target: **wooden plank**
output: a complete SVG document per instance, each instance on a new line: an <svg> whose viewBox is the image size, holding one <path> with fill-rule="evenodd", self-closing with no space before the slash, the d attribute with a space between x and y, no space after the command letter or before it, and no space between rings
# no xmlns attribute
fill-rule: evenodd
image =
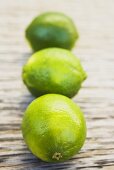
<svg viewBox="0 0 114 170"><path fill-rule="evenodd" d="M56 0L49 1L35 0L1 0L0 3L0 169L7 170L27 170L50 169L77 169L94 170L98 169L109 170L114 170L114 112L113 114L114 106L114 97L113 93L114 89L114 35L114 24L113 20L114 16L114 1L112 0L72 0L71 1L67 0L60 1ZM23 140L20 128L23 113L28 104L33 100L33 98L22 83L21 76L21 71L23 65L31 54L30 48L28 47L24 38L24 30L33 17L42 12L51 10L61 11L72 17L77 25L80 34L80 38L73 51L81 60L88 74L88 78L83 85L83 87L77 96L72 99L80 105L84 112L87 122L88 133L86 142L80 153L75 156L71 159L63 163L55 164L46 163L38 159L31 154L27 148Z"/></svg>

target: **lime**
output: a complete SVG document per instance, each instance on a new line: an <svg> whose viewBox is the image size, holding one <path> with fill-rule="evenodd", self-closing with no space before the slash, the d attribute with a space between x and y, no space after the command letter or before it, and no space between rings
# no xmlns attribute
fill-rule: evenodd
<svg viewBox="0 0 114 170"><path fill-rule="evenodd" d="M82 83L86 77L86 75L80 63L79 59L74 56L69 50L56 48L47 48L49 49L44 49L34 54L29 58L28 62L24 65L22 74L23 80L25 84L33 95L37 97L44 94L53 93L62 94L69 97L73 97L78 91L80 88Z"/></svg>
<svg viewBox="0 0 114 170"><path fill-rule="evenodd" d="M47 94L38 98L31 103L28 107L24 115L23 121L22 124L22 131L24 139L28 147L34 155L43 160L49 162L61 162L66 160L70 158L74 155L80 150L84 143L86 136L86 125L85 120L83 114L78 106L70 99L65 96L57 94Z"/></svg>
<svg viewBox="0 0 114 170"><path fill-rule="evenodd" d="M27 28L26 31L26 37L29 43L33 50L34 51L38 51L38 50L50 47L58 47L67 49L71 49L74 45L75 41L77 40L78 36L77 30L72 20L67 16L62 13L56 12L46 12L36 17L30 24Z"/></svg>

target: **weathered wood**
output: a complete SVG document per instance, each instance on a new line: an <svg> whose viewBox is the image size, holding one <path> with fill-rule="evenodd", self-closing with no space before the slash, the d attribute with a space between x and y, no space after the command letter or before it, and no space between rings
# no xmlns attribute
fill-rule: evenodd
<svg viewBox="0 0 114 170"><path fill-rule="evenodd" d="M77 169L94 170L98 169L109 170L114 170L114 20L114 0L65 0L61 1L57 0L44 1L40 0L0 0L0 169L7 170L27 170L50 169ZM70 160L60 164L55 164L45 163L33 156L28 150L23 140L20 129L23 112L33 98L29 93L23 84L21 78L21 73L22 67L26 60L30 56L31 52L24 38L24 31L26 26L31 20L35 16L41 12L50 10L55 10L64 12L73 18L77 25L80 33L80 38L73 52L80 58L88 74L88 78L83 85L83 87L77 96L73 100L79 104L83 110L87 121L88 133L86 142L80 153Z"/></svg>

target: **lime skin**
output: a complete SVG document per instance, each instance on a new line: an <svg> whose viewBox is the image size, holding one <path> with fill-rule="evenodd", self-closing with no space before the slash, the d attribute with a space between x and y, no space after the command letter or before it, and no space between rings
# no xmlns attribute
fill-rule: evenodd
<svg viewBox="0 0 114 170"><path fill-rule="evenodd" d="M79 37L78 34L76 27L73 22L72 19L62 13L56 12L46 12L36 17L29 25L26 29L25 36L34 52L45 48L54 47L58 47L67 49L71 50L75 43L75 42L78 38Z"/></svg>
<svg viewBox="0 0 114 170"><path fill-rule="evenodd" d="M24 66L22 74L22 78L25 84L29 90L34 96L38 97L45 94L52 93L62 94L71 98L72 97L76 94L77 94L79 90L81 87L82 83L86 78L86 74L82 67L80 62L78 58L72 54L69 50L57 48L47 48L49 49L44 49L37 52L32 55Z"/></svg>
<svg viewBox="0 0 114 170"><path fill-rule="evenodd" d="M65 96L57 94L47 94L38 98L31 103L26 110L23 118L22 125L22 129L23 137L28 147L34 155L44 161L49 162L62 162L69 159L77 153L79 152L83 145L86 137L86 124L85 119L81 110L80 109L72 100Z"/></svg>

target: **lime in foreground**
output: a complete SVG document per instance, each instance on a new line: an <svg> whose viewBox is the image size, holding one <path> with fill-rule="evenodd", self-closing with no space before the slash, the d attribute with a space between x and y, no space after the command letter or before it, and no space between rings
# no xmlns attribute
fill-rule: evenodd
<svg viewBox="0 0 114 170"><path fill-rule="evenodd" d="M72 54L69 50L57 48L47 48L49 49L44 49L39 51L35 53L29 58L28 62L24 65L23 70L22 77L25 84L29 90L33 95L37 97L42 95L44 94L53 93L62 94L69 97L73 97L79 90L81 87L82 83L86 78L86 74L82 67L80 62L78 58Z"/></svg>
<svg viewBox="0 0 114 170"><path fill-rule="evenodd" d="M34 155L41 159L47 162L61 162L66 160L70 158L74 155L80 150L84 143L86 136L86 125L84 117L82 112L78 106L70 99L65 96L56 94L48 94L43 96L42 96L32 102L28 107L24 115L23 121L22 124L22 131L24 139L28 147Z"/></svg>
<svg viewBox="0 0 114 170"><path fill-rule="evenodd" d="M73 45L74 47L75 42L78 38L78 33L76 27L71 19L67 16L61 13L57 12L46 12L36 17L30 24L27 28L26 31L26 37L29 43L33 50L33 51L37 51L45 48L52 47L58 47L68 49L72 49Z"/></svg>

